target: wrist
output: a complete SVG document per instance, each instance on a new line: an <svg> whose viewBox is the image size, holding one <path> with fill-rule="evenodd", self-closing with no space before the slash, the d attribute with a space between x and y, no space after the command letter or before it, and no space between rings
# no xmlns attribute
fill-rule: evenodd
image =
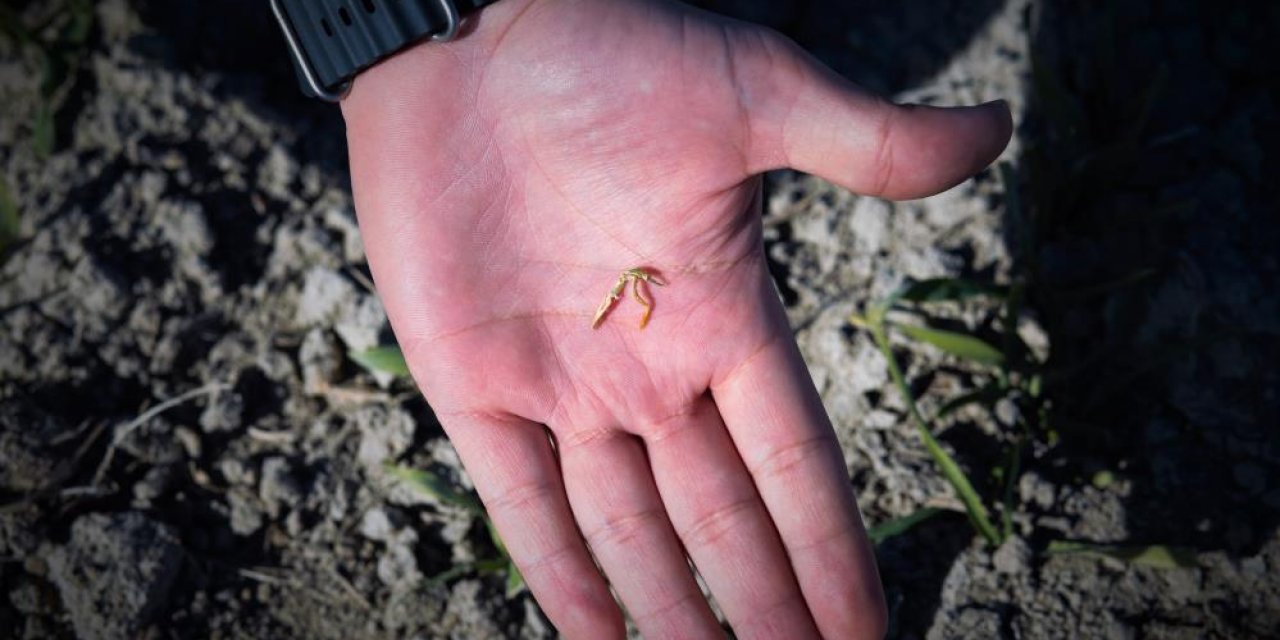
<svg viewBox="0 0 1280 640"><path fill-rule="evenodd" d="M423 42L443 43L458 37L463 29L463 21L467 20L468 31L473 31L480 10L498 0L270 0L270 6L283 34L303 92L312 97L338 102L345 97L357 75L380 62Z"/></svg>
<svg viewBox="0 0 1280 640"><path fill-rule="evenodd" d="M448 41L422 40L382 60L359 73L353 80L349 91L340 103L349 127L359 121L387 117L388 113L410 111L428 104L439 104L449 96L473 95L470 86L482 77L484 68L498 44L518 21L537 0L498 0L465 17L456 38Z"/></svg>

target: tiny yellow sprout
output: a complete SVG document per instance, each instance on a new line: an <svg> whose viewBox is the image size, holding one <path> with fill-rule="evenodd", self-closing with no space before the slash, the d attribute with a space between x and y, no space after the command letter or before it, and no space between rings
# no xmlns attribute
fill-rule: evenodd
<svg viewBox="0 0 1280 640"><path fill-rule="evenodd" d="M592 322L592 329L598 328L609 311L619 299L625 295L627 285L631 283L633 295L636 299L645 309L639 325L642 330L647 326L653 307L653 302L646 294L642 283L660 286L666 286L663 282L640 266L624 270L610 291L597 309Z"/></svg>

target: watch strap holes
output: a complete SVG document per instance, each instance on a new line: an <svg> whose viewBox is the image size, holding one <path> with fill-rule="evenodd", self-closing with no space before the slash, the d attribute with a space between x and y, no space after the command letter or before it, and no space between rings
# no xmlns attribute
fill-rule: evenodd
<svg viewBox="0 0 1280 640"><path fill-rule="evenodd" d="M373 0L361 0L361 3L364 9L368 13L373 13L377 10Z"/></svg>
<svg viewBox="0 0 1280 640"><path fill-rule="evenodd" d="M334 37L334 32L330 23L327 18L322 18L320 21L323 30L326 36L330 37Z"/></svg>
<svg viewBox="0 0 1280 640"><path fill-rule="evenodd" d="M352 26L352 18L348 10L344 7L339 7L339 16L342 22L346 26Z"/></svg>

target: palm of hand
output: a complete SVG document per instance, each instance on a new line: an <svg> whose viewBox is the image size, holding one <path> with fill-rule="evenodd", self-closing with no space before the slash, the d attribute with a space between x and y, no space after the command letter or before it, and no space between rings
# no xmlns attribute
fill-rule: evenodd
<svg viewBox="0 0 1280 640"><path fill-rule="evenodd" d="M453 387L447 396L491 405L483 410L515 413L559 429L606 425L632 429L679 410L707 390L712 374L781 328L756 320L772 293L761 286L756 189L743 154L745 117L728 82L706 84L726 63L722 33L706 27L691 36L681 30L677 15L619 39L559 37L557 31L589 33L587 28L534 8L506 33L483 69L464 69L476 101L464 116L425 123L420 135L455 154L467 172L448 183L428 164L405 176L404 192L419 192L439 214L403 223L400 241L414 249L392 252L431 287L409 294L420 320L397 332L409 353L421 350L447 380L436 383ZM642 308L629 295L619 302L598 331L590 331L591 314L623 270L638 265L657 273L671 286L649 289L658 306L648 330L637 329ZM602 3L572 17L583 24L634 21L634 7ZM677 58L690 48L712 50L716 56ZM456 357L457 366L439 366Z"/></svg>
<svg viewBox="0 0 1280 640"><path fill-rule="evenodd" d="M416 378L439 415L536 596L562 632L593 637L617 631L617 612L582 543L579 531L647 636L716 634L716 625L683 563L688 551L739 634L873 635L882 623L880 596L838 449L795 347L762 261L757 173L825 150L794 152L785 131L798 128L791 110L827 104L792 92L786 82L829 82L777 38L675 7L637 3L509 0L485 10L474 34L446 47L419 47L363 74L343 108L349 124L354 189L371 266ZM590 328L593 311L624 269L643 266L669 285L649 290L656 306L648 329L638 328L642 306L629 296L619 302L597 331ZM856 135L845 170L884 163L885 134L873 153L859 148ZM894 192L890 167L852 185ZM394 101L380 102L379 83L394 85ZM967 167L938 169L953 182ZM539 425L554 433L554 454Z"/></svg>

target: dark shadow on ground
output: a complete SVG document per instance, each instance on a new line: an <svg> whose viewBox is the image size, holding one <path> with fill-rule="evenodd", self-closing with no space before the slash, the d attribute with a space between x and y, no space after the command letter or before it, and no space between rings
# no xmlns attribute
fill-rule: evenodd
<svg viewBox="0 0 1280 640"><path fill-rule="evenodd" d="M844 76L873 92L888 95L912 88L932 76L951 60L1004 4L1003 0L944 1L914 0L891 2L860 0L841 2L806 0L795 2L761 2L757 0L700 0L693 3L717 12L771 27L787 35Z"/></svg>
<svg viewBox="0 0 1280 640"><path fill-rule="evenodd" d="M220 0L216 2L202 2L195 0L129 0L149 26L155 29L160 37L138 37L131 44L133 50L158 63L198 73L215 73L219 79L218 91L225 97L243 99L281 130L286 139L295 140L310 161L345 181L347 170L345 131L340 112L334 105L308 98L301 93L289 56L287 46L266 0Z"/></svg>
<svg viewBox="0 0 1280 640"><path fill-rule="evenodd" d="M1050 336L1052 353L1045 387L1053 406L1050 422L1061 442L1030 467L1059 485L1085 482L1098 471L1108 470L1132 485L1124 499L1129 543L1183 545L1200 551L1221 550L1236 558L1256 554L1280 524L1280 372L1280 306L1273 295L1280 283L1280 220L1277 216L1280 126L1276 77L1280 76L1280 7L1246 2L1124 2L1042 3L1033 42L1036 64L1031 112L1021 129L1026 151L1019 163L1023 210L1010 212L1008 242L1029 285L1029 302ZM1250 613L1204 613L1204 620L1216 623Z"/></svg>
<svg viewBox="0 0 1280 640"><path fill-rule="evenodd" d="M902 534L888 539L877 547L877 563L884 586L891 624L888 637L923 637L941 602L941 587L959 554L973 543L973 530L962 514L952 513L936 517Z"/></svg>

